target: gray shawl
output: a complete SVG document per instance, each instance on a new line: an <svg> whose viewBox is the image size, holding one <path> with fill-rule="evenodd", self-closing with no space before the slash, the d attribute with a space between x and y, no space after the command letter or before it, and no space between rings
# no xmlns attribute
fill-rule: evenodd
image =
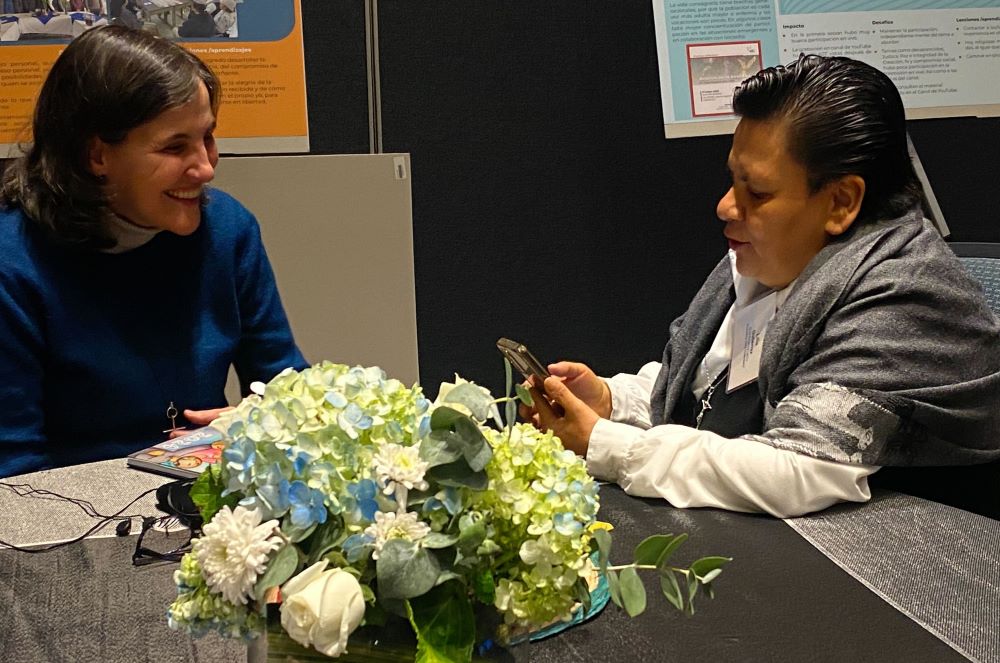
<svg viewBox="0 0 1000 663"><path fill-rule="evenodd" d="M750 438L779 448L834 461L887 466L972 464L1000 459L1000 323L987 306L980 286L971 279L932 226L916 210L898 219L863 224L828 244L802 271L784 305L770 322L764 338L758 385L764 405L764 431L748 431ZM684 315L673 322L651 401L653 424L665 424L709 347L734 297L728 256L713 270Z"/></svg>

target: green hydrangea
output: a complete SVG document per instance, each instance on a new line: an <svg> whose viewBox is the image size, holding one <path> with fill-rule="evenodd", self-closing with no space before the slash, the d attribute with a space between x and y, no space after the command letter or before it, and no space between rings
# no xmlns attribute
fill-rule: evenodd
<svg viewBox="0 0 1000 663"><path fill-rule="evenodd" d="M498 582L494 606L502 613L507 629L522 630L569 617L574 604L572 586L589 571L590 535L588 528L595 520L599 505L596 484L587 473L584 460L563 448L560 441L549 432L544 433L527 424L520 424L503 431L483 430L495 453L487 469L490 484L488 490L471 494L474 505L490 523L489 539L498 551L517 551L516 555L499 555L493 570Z"/></svg>
<svg viewBox="0 0 1000 663"><path fill-rule="evenodd" d="M168 624L172 629L182 629L197 637L214 630L225 637L249 639L264 633L265 621L263 617L246 606L228 602L219 594L212 594L203 580L200 567L194 554L188 553L181 560L180 567L174 574L174 581L178 588L178 596L167 610Z"/></svg>

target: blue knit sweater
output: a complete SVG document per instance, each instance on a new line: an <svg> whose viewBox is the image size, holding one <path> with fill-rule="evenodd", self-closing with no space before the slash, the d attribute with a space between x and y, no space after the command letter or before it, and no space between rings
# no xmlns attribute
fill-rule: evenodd
<svg viewBox="0 0 1000 663"><path fill-rule="evenodd" d="M179 410L224 407L224 389L230 364L235 366L245 395L252 380L267 380L286 367L303 368L306 364L293 340L254 216L231 197L214 189L205 208L199 230L185 238L163 231L142 247L120 254L77 251L51 243L18 208L0 210L0 477L47 468L122 456L166 438L162 431L170 427L165 413L171 400ZM188 423L179 415L178 426Z"/></svg>

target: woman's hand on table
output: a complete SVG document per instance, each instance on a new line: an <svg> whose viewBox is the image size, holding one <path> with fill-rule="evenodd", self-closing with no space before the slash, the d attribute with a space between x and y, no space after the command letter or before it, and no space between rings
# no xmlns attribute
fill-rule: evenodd
<svg viewBox="0 0 1000 663"><path fill-rule="evenodd" d="M233 409L232 405L227 407L203 410L191 410L185 409L183 412L184 417L193 425L197 427L206 426L210 424L222 414ZM171 431L169 437L172 439L189 433L191 429L181 428Z"/></svg>

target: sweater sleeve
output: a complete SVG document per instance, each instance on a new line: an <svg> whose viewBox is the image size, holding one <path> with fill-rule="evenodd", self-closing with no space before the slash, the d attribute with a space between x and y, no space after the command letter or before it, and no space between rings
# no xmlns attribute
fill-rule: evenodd
<svg viewBox="0 0 1000 663"><path fill-rule="evenodd" d="M44 350L41 305L37 296L33 296L30 282L21 276L4 273L0 275L0 357L0 402L5 404L0 410L0 477L10 476L46 465L43 401Z"/></svg>
<svg viewBox="0 0 1000 663"><path fill-rule="evenodd" d="M280 297L274 275L263 244L258 224L249 211L241 210L251 219L237 249L237 268L236 283L241 322L241 335L234 363L243 395L249 394L249 385L256 380L267 381L286 368L302 369L308 365L295 343Z"/></svg>

